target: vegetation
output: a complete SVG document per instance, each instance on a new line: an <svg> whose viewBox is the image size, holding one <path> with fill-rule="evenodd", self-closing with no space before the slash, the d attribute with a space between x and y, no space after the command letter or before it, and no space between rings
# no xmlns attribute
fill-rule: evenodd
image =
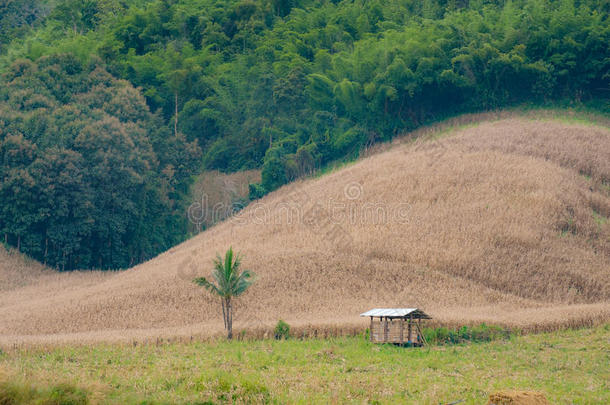
<svg viewBox="0 0 610 405"><path fill-rule="evenodd" d="M290 336L290 328L289 324L282 320L279 320L274 330L274 335L275 339L281 340L282 339L288 339Z"/></svg>
<svg viewBox="0 0 610 405"><path fill-rule="evenodd" d="M229 340L233 338L233 307L232 300L242 294L252 285L254 274L248 270L241 270L241 259L238 253L234 255L231 247L226 252L224 261L218 254L214 264L213 277L217 284L215 284L204 277L195 278L194 282L199 285L204 287L221 298L222 309L224 326L227 332L227 336Z"/></svg>
<svg viewBox="0 0 610 405"><path fill-rule="evenodd" d="M427 343L440 345L447 344L455 344L467 342L487 342L495 340L510 338L511 334L511 330L494 325L486 325L485 323L475 326L463 326L457 329L453 329L445 327L429 328L424 328L422 332Z"/></svg>
<svg viewBox="0 0 610 405"><path fill-rule="evenodd" d="M0 5L0 53L5 52L9 43L15 39L21 38L30 31L31 28L37 26L48 14L55 0L4 0Z"/></svg>
<svg viewBox="0 0 610 405"><path fill-rule="evenodd" d="M161 118L150 113L143 96L127 82L113 78L98 60L84 63L69 55L43 57L34 62L22 59L1 76L4 84L0 89L0 222L5 242L43 262L61 269L88 268L102 269L128 267L172 246L184 238L186 222L181 195L187 192L191 176L199 167L200 151L196 143L190 143L180 135L174 136L163 126Z"/></svg>
<svg viewBox="0 0 610 405"><path fill-rule="evenodd" d="M125 272L54 273L29 266L0 265L0 342L51 342L112 341L167 334L205 336L224 334L217 297L194 285L193 278L209 274L201 267L233 243L244 255L243 266L257 273L257 282L235 302L234 324L250 335L271 337L278 318L290 323L292 336L298 336L304 328L332 335L367 326L358 315L372 306L412 305L423 308L437 320L455 325L490 323L532 331L595 325L610 318L610 262L609 249L610 221L602 222L594 214L610 219L610 130L602 126L545 119L532 112L533 119L495 113L482 115L492 120L476 124L481 116L464 116L453 122L464 129L435 132L429 128L417 134L433 140L402 143L336 171L274 192L262 201L150 261ZM346 196L346 185L362 184L358 198ZM16 268L24 274L18 283L2 284L4 278L13 280ZM569 117L571 111L561 110L557 114Z"/></svg>
<svg viewBox="0 0 610 405"><path fill-rule="evenodd" d="M83 391L91 402L132 404L242 403L315 403L323 402L416 403L448 403L463 399L467 405L485 403L490 393L498 390L517 389L542 391L552 404L609 403L607 342L610 337L610 325L593 329L567 330L552 333L514 337L507 340L425 348L402 348L391 345L373 345L360 336L328 339L235 341L217 341L206 343L176 343L157 345L105 345L9 350L0 360L0 399L10 399L34 391L39 398L48 398L62 381L69 381L71 386L60 385L63 394L76 399Z"/></svg>
<svg viewBox="0 0 610 405"><path fill-rule="evenodd" d="M361 149L426 123L458 112L486 110L519 103L564 102L570 104L587 103L608 112L608 81L610 32L608 3L600 0L411 1L311 0L11 0L0 8L0 71L4 72L0 87L12 89L0 96L0 110L11 112L0 117L0 141L10 143L22 137L38 150L80 151L65 143L85 130L86 125L62 127L80 96L96 98L97 87L74 89L74 81L95 71L92 66L113 75L105 80L127 80L120 101L126 126L136 126L155 154L140 158L147 163L147 176L129 164L124 168L153 186L132 188L122 202L103 193L103 203L92 217L81 219L75 206L74 225L57 241L51 225L40 219L50 201L45 193L39 201L28 197L0 200L7 209L24 213L23 220L0 219L6 243L59 268L121 268L151 257L188 235L181 209L189 177L205 168L229 171L262 167L262 182L251 187L251 198L256 198L337 159L356 156ZM56 175L48 176L57 198L73 201L81 207L90 204ZM112 183L116 171L104 172L101 167L92 167L93 173L104 184ZM17 186L9 176L2 180L6 195ZM24 65L30 82L13 84ZM104 113L119 120L114 99ZM146 201L154 201L152 213L140 212ZM103 117L83 110L99 126ZM52 88L44 85L44 74L52 75ZM72 72L77 59L84 73ZM50 136L44 126L60 129ZM103 107L95 103L84 110ZM38 178L28 182L38 188Z"/></svg>
<svg viewBox="0 0 610 405"><path fill-rule="evenodd" d="M0 383L0 404L13 405L25 404L82 405L86 405L90 403L89 394L86 390L81 389L69 384L60 384L49 387L41 388L34 387L27 384L21 384L4 381Z"/></svg>

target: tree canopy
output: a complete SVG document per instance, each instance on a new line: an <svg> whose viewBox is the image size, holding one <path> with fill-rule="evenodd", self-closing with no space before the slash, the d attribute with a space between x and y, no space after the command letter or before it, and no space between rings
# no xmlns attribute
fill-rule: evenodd
<svg viewBox="0 0 610 405"><path fill-rule="evenodd" d="M357 155L362 148L447 115L498 108L519 103L591 103L608 113L610 90L610 31L608 2L600 0L133 0L15 0L46 12L13 12L0 22L2 88L2 139L5 180L3 225L7 242L51 263L67 263L63 255L73 257L67 267L90 266L120 267L140 260L180 239L179 208L188 189L188 178L203 168L229 171L262 167L262 183L251 187L253 199L334 160ZM56 212L41 200L13 197L14 191L42 187L34 169L44 172L52 192L78 206L66 208L70 220L83 225L64 232L55 230L44 212ZM129 204L106 198L73 201L69 193L98 193L115 195L117 186ZM50 246L61 246L49 236L58 231L70 243L49 253ZM63 178L60 174L71 170L79 176L64 179L79 184L56 187ZM119 168L102 154L121 155Z"/></svg>
<svg viewBox="0 0 610 405"><path fill-rule="evenodd" d="M180 203L180 194L185 192L191 175L199 169L200 150L196 143L189 143L181 135L174 138L165 127L161 118L150 113L143 96L127 82L115 79L97 62L83 64L71 55L59 55L40 58L37 62L18 60L2 77L4 84L0 90L0 224L6 242L44 262L62 268L119 268L136 263L170 247L184 237L185 226Z"/></svg>

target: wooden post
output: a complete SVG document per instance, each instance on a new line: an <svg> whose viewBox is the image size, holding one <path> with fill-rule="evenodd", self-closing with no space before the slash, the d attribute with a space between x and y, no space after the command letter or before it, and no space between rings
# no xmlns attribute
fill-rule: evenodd
<svg viewBox="0 0 610 405"><path fill-rule="evenodd" d="M427 345L428 344L424 336L422 331L421 330L421 329L417 323L416 326L422 339L423 344Z"/></svg>
<svg viewBox="0 0 610 405"><path fill-rule="evenodd" d="M411 322L412 318L410 314L409 316L408 323L408 342L412 342L412 326Z"/></svg>
<svg viewBox="0 0 610 405"><path fill-rule="evenodd" d="M384 322L384 342L387 342L388 340L388 319L389 318L385 317Z"/></svg>
<svg viewBox="0 0 610 405"><path fill-rule="evenodd" d="M374 320L372 315L370 318L370 341L373 342L374 324Z"/></svg>
<svg viewBox="0 0 610 405"><path fill-rule="evenodd" d="M404 318L400 318L400 344L403 344L404 342Z"/></svg>

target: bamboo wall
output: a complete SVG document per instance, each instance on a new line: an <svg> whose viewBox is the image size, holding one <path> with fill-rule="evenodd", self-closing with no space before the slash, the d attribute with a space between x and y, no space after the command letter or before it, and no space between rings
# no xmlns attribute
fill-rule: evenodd
<svg viewBox="0 0 610 405"><path fill-rule="evenodd" d="M415 321L412 320L410 336L409 333L409 327L408 320L399 318L395 319L387 319L387 327L386 324L386 318L373 318L372 320L370 329L371 333L371 341L377 343L406 343L410 342L416 344L421 344L421 338L419 335Z"/></svg>

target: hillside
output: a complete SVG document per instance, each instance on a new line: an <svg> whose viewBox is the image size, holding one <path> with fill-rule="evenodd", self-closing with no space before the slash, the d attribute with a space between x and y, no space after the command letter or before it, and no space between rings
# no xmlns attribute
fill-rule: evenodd
<svg viewBox="0 0 610 405"><path fill-rule="evenodd" d="M236 217L215 226L150 261L120 273L71 273L31 280L27 285L7 287L0 298L0 342L35 341L117 340L158 336L209 335L222 330L219 302L189 281L197 275L209 275L212 257L232 245L244 254L244 266L258 274L258 282L237 302L235 328L271 327L280 318L300 328L309 325L339 329L367 324L357 315L373 306L420 306L440 321L454 323L485 321L535 329L587 323L610 319L610 130L604 127L547 120L513 118L474 125L427 141L405 142L322 177L291 183L252 204Z"/></svg>
<svg viewBox="0 0 610 405"><path fill-rule="evenodd" d="M188 209L189 227L191 232L195 233L223 220L232 213L240 209L249 202L248 197L248 184L260 182L260 170L247 170L227 174L216 171L205 171L199 176L191 187L190 203Z"/></svg>
<svg viewBox="0 0 610 405"><path fill-rule="evenodd" d="M207 172L261 171L247 195L255 199L338 161L354 160L362 150L446 117L525 105L559 105L609 112L608 69L610 34L608 3L600 0L420 1L386 0L6 0L0 4L0 212L0 230L6 244L36 260L61 269L125 269L144 262L181 243L212 220L191 227L183 214L191 202L193 182Z"/></svg>

